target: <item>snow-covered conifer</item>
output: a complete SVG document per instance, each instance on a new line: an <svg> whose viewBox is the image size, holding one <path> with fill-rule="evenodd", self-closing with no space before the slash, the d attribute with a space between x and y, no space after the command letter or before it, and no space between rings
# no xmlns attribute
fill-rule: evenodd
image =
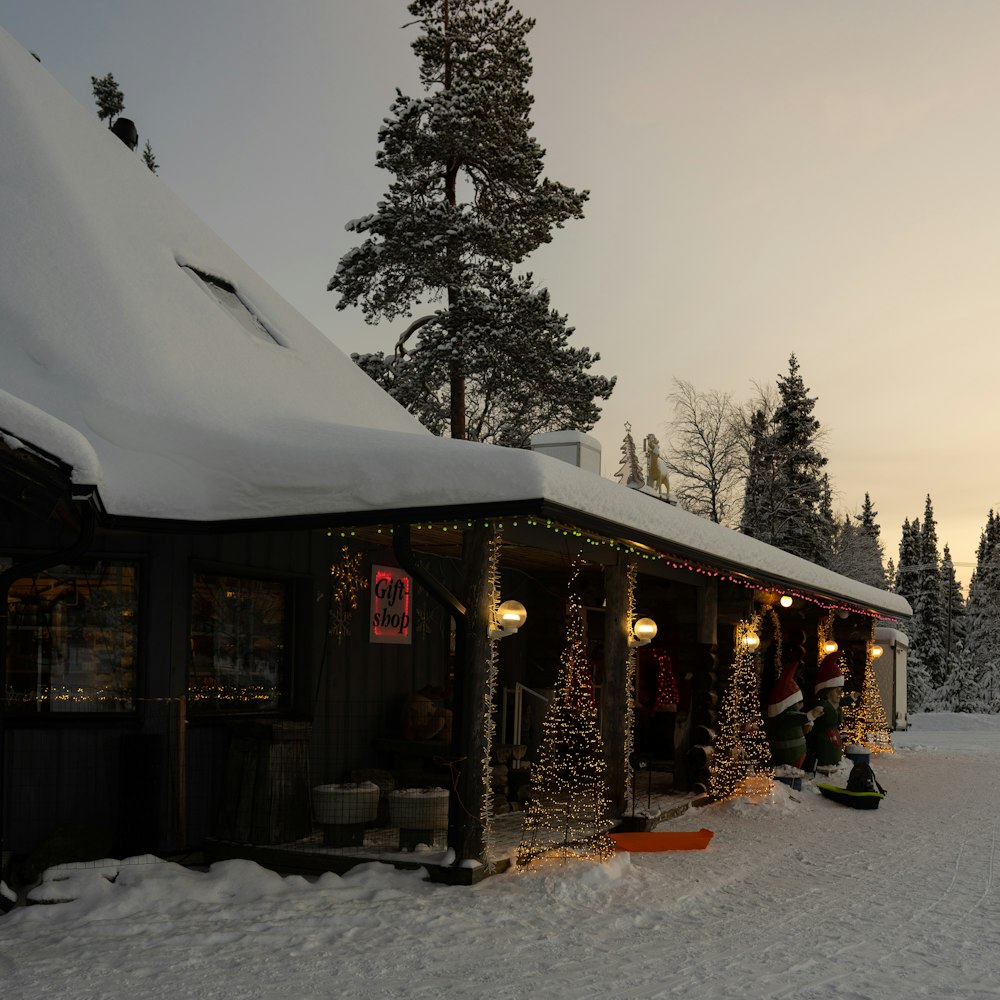
<svg viewBox="0 0 1000 1000"><path fill-rule="evenodd" d="M970 584L965 619L966 637L963 657L968 660L971 677L970 683L980 711L1000 712L1000 517L991 510L977 550L977 562Z"/></svg>
<svg viewBox="0 0 1000 1000"><path fill-rule="evenodd" d="M777 379L779 403L769 420L761 409L751 418L749 459L741 531L824 566L830 562L835 528L832 512L830 483L823 469L828 460L819 452L820 423L813 415L816 398L810 397L799 370L795 354L790 356L788 374Z"/></svg>
<svg viewBox="0 0 1000 1000"><path fill-rule="evenodd" d="M541 176L544 151L531 134L533 97L526 88L533 68L525 37L534 25L505 0L414 0L407 7L421 31L411 46L419 60L423 95L413 98L399 91L379 134L377 165L393 175L388 191L373 212L347 224L363 241L343 256L327 288L339 293L338 309L359 305L369 323L412 316L414 309L443 299L443 306L416 317L399 335L393 355L361 355L355 360L435 432L503 443L522 443L539 430L591 429L600 412L594 400L609 398L615 380L587 373L600 356L566 344L572 330L550 306L547 291L533 287L530 275L517 275L514 269L568 220L582 217L587 194Z"/></svg>

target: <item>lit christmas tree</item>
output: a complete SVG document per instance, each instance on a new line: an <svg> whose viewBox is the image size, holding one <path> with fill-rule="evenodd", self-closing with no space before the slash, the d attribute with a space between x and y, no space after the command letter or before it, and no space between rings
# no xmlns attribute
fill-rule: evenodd
<svg viewBox="0 0 1000 1000"><path fill-rule="evenodd" d="M860 697L856 704L844 710L844 731L847 743L855 743L865 747L874 753L893 751L891 739L891 729L885 713L874 670L874 659L872 652L874 645L874 620L872 626L872 637L867 646L864 680Z"/></svg>
<svg viewBox="0 0 1000 1000"><path fill-rule="evenodd" d="M735 642L735 659L731 678L723 698L719 716L720 732L716 741L708 791L711 799L718 801L740 794L764 794L773 784L771 756L764 727L759 690L760 684L756 651L759 641L760 615L748 622L742 621L737 626Z"/></svg>
<svg viewBox="0 0 1000 1000"><path fill-rule="evenodd" d="M579 570L578 564L571 575L567 627L567 639L554 694L543 723L543 735L538 757L531 770L531 797L524 815L521 843L518 850L518 863L523 865L543 856L579 857L594 860L605 860L614 854L614 845L606 835L613 825L609 815L610 805L606 780L607 769L587 659L584 637L584 609L574 586Z"/></svg>
<svg viewBox="0 0 1000 1000"><path fill-rule="evenodd" d="M679 695L676 678L669 655L662 651L656 651L655 656L658 664L657 685L657 691L655 707L659 709L670 709L676 707Z"/></svg>

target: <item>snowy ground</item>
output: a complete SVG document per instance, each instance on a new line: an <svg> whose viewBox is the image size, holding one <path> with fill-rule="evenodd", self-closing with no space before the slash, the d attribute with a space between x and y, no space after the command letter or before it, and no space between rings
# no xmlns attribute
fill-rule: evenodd
<svg viewBox="0 0 1000 1000"><path fill-rule="evenodd" d="M344 877L282 878L246 862L225 862L202 874L166 864L123 864L114 884L93 871L74 876L76 902L18 908L0 919L0 986L5 1000L288 998L436 998L654 998L776 1000L1000 997L1000 861L996 854L1000 809L1000 716L917 715L912 731L894 736L898 752L874 758L873 767L889 794L878 810L861 813L827 801L810 788L790 795L784 787L765 803L732 803L691 811L663 828L715 830L708 851L621 855L606 864L550 863L486 880L475 887L443 887L375 863Z"/></svg>

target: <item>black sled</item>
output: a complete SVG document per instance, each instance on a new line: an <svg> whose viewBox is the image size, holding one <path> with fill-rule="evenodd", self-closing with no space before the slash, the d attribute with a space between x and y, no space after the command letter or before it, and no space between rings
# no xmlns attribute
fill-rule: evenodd
<svg viewBox="0 0 1000 1000"><path fill-rule="evenodd" d="M885 795L885 791L852 791L846 788L825 784L816 783L816 786L824 797L836 802L858 809L876 809Z"/></svg>
<svg viewBox="0 0 1000 1000"><path fill-rule="evenodd" d="M853 808L862 809L876 809L887 793L878 782L866 759L862 758L856 760L849 776L846 788L817 782L816 786L824 797Z"/></svg>

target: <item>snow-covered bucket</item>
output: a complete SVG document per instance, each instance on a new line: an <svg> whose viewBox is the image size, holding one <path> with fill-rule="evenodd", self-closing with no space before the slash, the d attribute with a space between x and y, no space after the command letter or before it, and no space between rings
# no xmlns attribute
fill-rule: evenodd
<svg viewBox="0 0 1000 1000"><path fill-rule="evenodd" d="M377 816L380 791L379 786L372 781L314 786L312 790L313 811L317 822L324 827L324 843L328 846L360 846L363 842L365 825L374 821Z"/></svg>
<svg viewBox="0 0 1000 1000"><path fill-rule="evenodd" d="M850 744L845 751L845 757L853 763L870 763L871 752L866 748L858 744Z"/></svg>
<svg viewBox="0 0 1000 1000"><path fill-rule="evenodd" d="M448 824L449 791L442 788L411 788L395 790L388 795L390 825L400 829L400 847L412 848L418 843L433 843L434 831L446 829Z"/></svg>

